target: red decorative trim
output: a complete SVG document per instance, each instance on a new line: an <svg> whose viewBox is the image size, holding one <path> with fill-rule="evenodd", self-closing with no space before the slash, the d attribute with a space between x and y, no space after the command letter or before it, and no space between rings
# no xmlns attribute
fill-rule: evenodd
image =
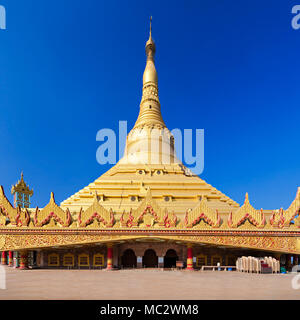
<svg viewBox="0 0 300 320"><path fill-rule="evenodd" d="M151 229L112 229L110 228L100 229L51 229L37 228L33 229L17 228L0 228L0 234L7 235L57 235L55 234L64 235L92 234L97 235L97 234L108 235L114 234L125 235L132 234L145 236L146 235L188 235L195 236L199 235L212 236L257 236L262 237L266 236L291 237L300 237L300 231L278 230L274 231L254 230L250 231L244 230L221 230L217 229L211 230L203 230L199 229L195 230L187 229L176 230L172 229L163 229L159 230Z"/></svg>
<svg viewBox="0 0 300 320"><path fill-rule="evenodd" d="M35 218L35 222L36 222L35 226L37 227L41 227L48 223L49 223L52 218L57 222L61 224L63 226L65 226L63 221L53 212L50 212L48 216L43 220L41 222L37 222L37 212L36 210Z"/></svg>
<svg viewBox="0 0 300 320"><path fill-rule="evenodd" d="M28 226L30 221L30 216L27 210L25 209L24 215L25 213L25 220L23 224L23 222L20 217L21 217L21 211L19 210L15 220L18 227L22 227L24 224L24 226Z"/></svg>
<svg viewBox="0 0 300 320"><path fill-rule="evenodd" d="M283 227L285 223L285 217L283 215L283 211L285 211L281 208L279 211L279 218L276 222L276 214L274 211L271 218L270 219L270 223L273 227L282 228L283 228ZM298 212L297 211L290 221L296 216Z"/></svg>
<svg viewBox="0 0 300 320"><path fill-rule="evenodd" d="M234 227L236 228L241 225L247 220L255 226L259 228L263 228L265 224L266 219L262 209L261 210L261 222L257 221L251 214L247 213L235 224L233 223L232 218L232 211L230 214L228 220L228 226L234 228Z"/></svg>
<svg viewBox="0 0 300 320"><path fill-rule="evenodd" d="M216 209L217 216L217 220L215 224L204 212L203 214L203 212L196 217L191 223L188 223L188 212L186 212L185 219L185 223L186 227L191 228L195 225L199 223L200 223L201 219L202 220L209 225L213 227L219 227L220 225L221 220L219 214L217 210Z"/></svg>
<svg viewBox="0 0 300 320"><path fill-rule="evenodd" d="M82 222L81 217L81 210L78 217L78 221L80 225L80 227L85 227L92 223L95 219L99 222L101 222L105 225L103 226L109 227L113 226L115 221L113 212L110 209L110 220L108 221L105 220L99 213L95 212L84 222Z"/></svg>
<svg viewBox="0 0 300 320"><path fill-rule="evenodd" d="M159 218L154 210L151 205L147 205L143 212L142 213L138 218L137 221L138 223L142 221L143 221L143 216L148 213L149 213L155 218L155 222L159 222ZM151 227L151 225L146 225L147 227Z"/></svg>

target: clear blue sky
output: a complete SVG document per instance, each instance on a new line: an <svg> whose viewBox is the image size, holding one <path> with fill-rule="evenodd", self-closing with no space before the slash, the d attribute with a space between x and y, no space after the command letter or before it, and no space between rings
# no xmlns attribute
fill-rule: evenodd
<svg viewBox="0 0 300 320"><path fill-rule="evenodd" d="M243 203L245 192L249 192L250 201L257 208L272 209L289 206L300 183L300 130L299 126L300 110L299 62L300 44L300 32L291 28L291 9L298 1L280 0L234 0L163 1L31 0L22 1L0 0L7 10L7 31L0 31L0 181L9 197L10 187L19 179L22 169L26 180L35 191L33 205L43 207L48 203L50 192L54 190L56 201L60 202L99 177L110 166L100 166L96 161L96 151L99 145L95 138L100 128L117 128L119 120L128 120L129 130L133 126L138 114L142 85L142 75L145 64L144 46L148 36L149 16L153 15L153 34L157 47L156 61L163 117L169 128L205 128L205 169L201 177L239 203Z"/></svg>

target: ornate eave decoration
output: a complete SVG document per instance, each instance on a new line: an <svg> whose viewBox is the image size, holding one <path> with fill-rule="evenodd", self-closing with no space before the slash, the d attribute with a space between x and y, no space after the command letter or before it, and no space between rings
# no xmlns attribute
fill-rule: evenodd
<svg viewBox="0 0 300 320"><path fill-rule="evenodd" d="M297 191L296 197L287 210L283 210L282 208L273 212L272 216L270 219L270 224L274 227L281 228L290 226L293 220L294 220L295 226L299 228L300 228L300 218L298 217L300 213L300 186Z"/></svg>
<svg viewBox="0 0 300 320"><path fill-rule="evenodd" d="M78 215L78 221L79 227L86 227L94 222L95 220L104 225L104 227L109 228L113 227L113 226L115 222L114 215L111 208L108 212L102 205L101 207L100 202L99 204L97 193L95 193L94 200L93 204L85 211L81 209Z"/></svg>
<svg viewBox="0 0 300 320"><path fill-rule="evenodd" d="M15 209L7 198L4 192L4 190L2 186L0 186L0 213L1 217L5 217L4 219L0 219L0 226L5 226L7 222L6 220L8 219L12 226L22 227L23 226L28 226L30 221L30 216L27 210L27 209L22 210L20 207L16 208Z"/></svg>
<svg viewBox="0 0 300 320"><path fill-rule="evenodd" d="M45 226L50 223L48 222L54 221L59 224L63 227L69 227L72 221L72 218L69 209L66 210L66 212L57 205L54 198L54 194L55 193L51 192L50 201L47 206L43 209L39 210L37 206L34 217L34 226L37 227L41 227Z"/></svg>
<svg viewBox="0 0 300 320"><path fill-rule="evenodd" d="M177 217L173 212L170 216L167 209L162 209L156 202L153 198L150 188L147 191L147 192L145 197L137 209L131 209L129 213L123 212L120 221L120 227L137 227L144 222L145 227L149 228L154 226L156 224L161 227L169 228L172 227L176 227L177 221Z"/></svg>
<svg viewBox="0 0 300 320"><path fill-rule="evenodd" d="M254 209L252 205L250 204L249 200L248 193L246 193L244 205L238 209L234 214L230 213L228 221L228 226L231 228L236 228L243 224L247 219L252 225L253 225L258 228L264 228L266 221L263 209L259 210Z"/></svg>
<svg viewBox="0 0 300 320"><path fill-rule="evenodd" d="M184 223L185 227L190 228L191 228L198 224L203 220L206 224L214 228L216 228L220 227L221 223L221 219L217 210L215 211L208 206L206 197L202 197L200 203L193 210L189 210L187 211L184 219Z"/></svg>

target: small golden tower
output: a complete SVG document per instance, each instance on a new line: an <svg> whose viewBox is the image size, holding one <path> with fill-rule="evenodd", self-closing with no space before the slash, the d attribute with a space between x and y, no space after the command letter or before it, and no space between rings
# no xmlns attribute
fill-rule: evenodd
<svg viewBox="0 0 300 320"><path fill-rule="evenodd" d="M32 195L33 197L33 189L30 190L29 186L25 183L23 176L23 171L21 174L21 178L16 185L12 186L11 193L13 194L14 198L14 205L15 207L28 208L30 207L30 199Z"/></svg>

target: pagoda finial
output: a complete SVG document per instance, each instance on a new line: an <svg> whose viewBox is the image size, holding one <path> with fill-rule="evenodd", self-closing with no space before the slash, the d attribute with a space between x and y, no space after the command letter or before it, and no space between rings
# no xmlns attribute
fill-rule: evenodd
<svg viewBox="0 0 300 320"><path fill-rule="evenodd" d="M147 42L145 48L147 60L146 61L146 65L143 76L143 91L142 100L140 106L140 113L137 121L134 127L141 127L145 125L156 125L163 128L165 125L161 115L159 98L158 95L158 77L157 72L155 66L155 58L156 46L154 41L152 37L152 15L150 18L150 27L149 38Z"/></svg>
<svg viewBox="0 0 300 320"><path fill-rule="evenodd" d="M51 192L50 197L50 203L53 202L51 203L55 203L55 199L54 194L55 193Z"/></svg>
<svg viewBox="0 0 300 320"><path fill-rule="evenodd" d="M245 197L245 203L249 203L249 197L248 192L246 192Z"/></svg>
<svg viewBox="0 0 300 320"><path fill-rule="evenodd" d="M151 81L157 83L157 76L154 64L154 57L156 50L156 48L154 40L152 38L152 15L150 18L150 27L149 38L147 42L146 43L146 49L147 61L151 60L153 62L152 75L152 81L151 79L147 81ZM145 73L147 69L147 65L146 68ZM145 74L144 73L144 78L145 78ZM145 83L145 79L144 80L144 85Z"/></svg>
<svg viewBox="0 0 300 320"><path fill-rule="evenodd" d="M152 39L152 16L150 16L150 34L149 38Z"/></svg>

